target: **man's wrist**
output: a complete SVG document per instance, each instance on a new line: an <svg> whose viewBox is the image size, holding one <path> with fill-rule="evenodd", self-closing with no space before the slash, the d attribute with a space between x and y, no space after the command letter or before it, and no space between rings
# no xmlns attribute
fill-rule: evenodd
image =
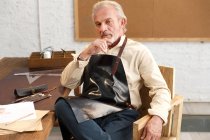
<svg viewBox="0 0 210 140"><path fill-rule="evenodd" d="M82 61L86 61L88 60L84 58L79 55L77 58L77 60Z"/></svg>
<svg viewBox="0 0 210 140"><path fill-rule="evenodd" d="M158 121L162 123L163 125L164 121L160 116L156 115L154 115L153 118Z"/></svg>

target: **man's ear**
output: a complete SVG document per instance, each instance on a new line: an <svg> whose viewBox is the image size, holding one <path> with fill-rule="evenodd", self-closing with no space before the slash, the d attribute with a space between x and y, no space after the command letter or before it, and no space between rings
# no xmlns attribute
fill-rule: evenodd
<svg viewBox="0 0 210 140"><path fill-rule="evenodd" d="M123 18L122 20L121 18L121 24L123 31L124 34L127 30L126 27L127 23L127 19Z"/></svg>
<svg viewBox="0 0 210 140"><path fill-rule="evenodd" d="M123 18L122 20L121 18L121 24L124 28L127 24L127 19Z"/></svg>

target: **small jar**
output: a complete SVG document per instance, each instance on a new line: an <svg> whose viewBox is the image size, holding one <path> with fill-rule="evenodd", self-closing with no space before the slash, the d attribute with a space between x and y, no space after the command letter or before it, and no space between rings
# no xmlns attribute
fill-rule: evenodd
<svg viewBox="0 0 210 140"><path fill-rule="evenodd" d="M46 59L51 59L52 53L51 51L45 51L43 54L43 58Z"/></svg>

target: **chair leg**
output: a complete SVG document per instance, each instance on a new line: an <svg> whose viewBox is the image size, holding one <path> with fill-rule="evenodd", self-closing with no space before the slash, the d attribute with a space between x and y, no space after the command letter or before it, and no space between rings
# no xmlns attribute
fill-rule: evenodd
<svg viewBox="0 0 210 140"><path fill-rule="evenodd" d="M180 103L180 104L174 107L173 119L172 132L171 131L172 136L175 136L177 140L181 139L180 138L181 125L182 119L183 102Z"/></svg>

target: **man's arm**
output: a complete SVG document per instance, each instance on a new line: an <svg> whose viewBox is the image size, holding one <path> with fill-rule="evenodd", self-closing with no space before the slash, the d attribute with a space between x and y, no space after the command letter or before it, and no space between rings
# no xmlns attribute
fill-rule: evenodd
<svg viewBox="0 0 210 140"><path fill-rule="evenodd" d="M162 128L163 124L166 124L167 122L168 110L169 112L171 99L170 96L170 92L164 79L160 71L158 66L155 61L152 55L149 51L150 50L145 50L142 57L142 61L140 69L141 75L144 80L144 85L150 89L149 94L151 98L152 96L152 101L150 104L151 108L147 110L149 111L148 112L152 117L147 123L144 129L141 139L148 140L152 140L154 139L159 140L161 136Z"/></svg>
<svg viewBox="0 0 210 140"><path fill-rule="evenodd" d="M78 60L78 54L76 55L74 55L74 60L67 65L63 71L61 77L60 82L61 80L61 85L62 85L68 88L73 89L80 85L81 83L81 79L84 69L85 66L87 65L88 61L84 61Z"/></svg>

